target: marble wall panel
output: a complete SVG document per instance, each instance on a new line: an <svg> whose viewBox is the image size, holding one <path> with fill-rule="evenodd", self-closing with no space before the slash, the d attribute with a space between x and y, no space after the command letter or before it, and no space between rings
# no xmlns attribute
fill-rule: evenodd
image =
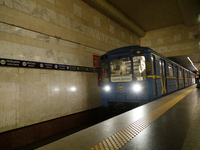
<svg viewBox="0 0 200 150"><path fill-rule="evenodd" d="M101 32L101 36L102 35L106 34L110 40L103 40L105 39L101 37L99 38L94 34L99 30L94 29L91 27L79 22L74 19L70 18L41 5L37 4L34 2L30 0L10 0L13 5L13 9L17 10L19 11L46 21L54 24L59 25L68 29L72 30L81 34L83 34L95 39L99 40L118 47L122 46L126 46L129 45L130 41L129 43L122 42L121 40L114 38L110 36L105 33ZM74 3L73 7L74 9L74 14L77 16L82 17L82 14L81 7ZM99 28L100 25L100 18L95 17L94 22ZM3 0L2 4L5 5L5 1L7 0ZM7 5L8 7L12 8L11 6ZM124 37L121 38L124 40ZM116 41L117 42L112 42L112 41Z"/></svg>
<svg viewBox="0 0 200 150"><path fill-rule="evenodd" d="M79 6L75 4L73 6L74 14L79 17L82 18L82 8Z"/></svg>
<svg viewBox="0 0 200 150"><path fill-rule="evenodd" d="M94 24L99 27L101 27L101 19L95 16L94 17Z"/></svg>
<svg viewBox="0 0 200 150"><path fill-rule="evenodd" d="M65 64L70 65L74 65L92 67L93 65L93 59L91 56L90 58L85 56L67 53L56 51L49 49L44 49L30 46L24 45L19 44L0 40L1 49L0 50L0 56L3 58L17 59L22 60L37 61L51 63Z"/></svg>
<svg viewBox="0 0 200 150"><path fill-rule="evenodd" d="M121 32L121 38L125 39L125 33L123 32Z"/></svg>
<svg viewBox="0 0 200 150"><path fill-rule="evenodd" d="M98 87L97 74L81 72L65 71L60 71L48 70L46 71L38 69L11 68L7 67L0 67L0 77L4 76L4 81L0 81L0 100L1 104L0 107L1 121L0 128L0 132L6 131L11 129L25 126L67 115L86 110L101 106L100 91ZM13 76L17 76L17 80L10 80L8 79ZM6 81L5 76L8 76Z"/></svg>
<svg viewBox="0 0 200 150"><path fill-rule="evenodd" d="M156 48L153 49L159 53L168 52L172 52L184 50L191 49L199 49L199 46L197 42L189 42L191 43L177 44L169 46L165 46Z"/></svg>
<svg viewBox="0 0 200 150"><path fill-rule="evenodd" d="M157 40L157 44L163 44L164 42L164 38L158 38Z"/></svg>
<svg viewBox="0 0 200 150"><path fill-rule="evenodd" d="M113 35L115 32L114 26L110 25L110 30L109 30Z"/></svg>
<svg viewBox="0 0 200 150"><path fill-rule="evenodd" d="M11 7L9 8L13 8L13 0L8 0L4 1L2 0L2 5L4 2L5 6Z"/></svg>
<svg viewBox="0 0 200 150"><path fill-rule="evenodd" d="M1 119L0 128L10 127L11 126L16 124L16 116L15 118L16 114L16 111L12 110L14 111L1 112L0 115Z"/></svg>
<svg viewBox="0 0 200 150"><path fill-rule="evenodd" d="M35 2L31 1L27 0L29 1L25 0L9 0L13 2L10 3L13 3L13 9L15 9L19 11L30 15L31 14L36 10L37 6ZM7 0L4 0L5 3Z"/></svg>
<svg viewBox="0 0 200 150"><path fill-rule="evenodd" d="M181 24L179 25L177 25L165 28L147 32L145 37L141 38L141 46L147 46L160 53L167 57L180 55L184 55L189 54L196 53L200 52L199 43L200 42L199 40L194 38L194 34L195 35L200 32L198 28L198 26L186 27L185 25ZM150 43L151 41L151 45Z"/></svg>
<svg viewBox="0 0 200 150"><path fill-rule="evenodd" d="M1 132L33 124L71 114L90 109L101 106L100 94L100 90L98 87L97 75L92 73L72 72L35 69L14 68L6 67L0 67L0 99L1 103L0 110L1 118L0 132ZM52 49L47 49L6 41L0 39L0 56L4 58L25 60L34 61L38 61L50 63L56 63L92 67L93 63L92 57L69 53L57 51ZM0 31L10 34L21 36L43 42L56 44L68 48L78 49L85 52L94 53L105 53L99 50L64 40L59 40L56 38L20 28L0 23Z"/></svg>
<svg viewBox="0 0 200 150"><path fill-rule="evenodd" d="M89 52L94 53L94 50L96 54L102 55L106 52L97 49L81 45L77 43L72 42L60 39L50 36L35 32L24 29L10 25L4 23L0 23L0 31L12 34L18 35L20 36L29 38L34 39L41 41L43 41L49 43L55 44L63 46L70 48L74 48L80 50Z"/></svg>
<svg viewBox="0 0 200 150"><path fill-rule="evenodd" d="M181 34L176 34L178 35L174 35L174 41L180 41L181 39Z"/></svg>
<svg viewBox="0 0 200 150"><path fill-rule="evenodd" d="M55 0L45 0L53 4L55 4Z"/></svg>
<svg viewBox="0 0 200 150"><path fill-rule="evenodd" d="M19 90L18 83L18 73L17 69L7 69L3 67L1 68L0 69L0 119L1 117L0 125L0 129L6 130L7 127L11 128L10 127L14 128L16 124L17 109L17 104L18 96L17 91Z"/></svg>

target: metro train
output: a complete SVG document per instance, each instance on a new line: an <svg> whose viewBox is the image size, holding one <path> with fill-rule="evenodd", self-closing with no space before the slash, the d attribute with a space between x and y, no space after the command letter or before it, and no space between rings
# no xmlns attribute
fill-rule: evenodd
<svg viewBox="0 0 200 150"><path fill-rule="evenodd" d="M195 83L195 74L178 64L161 55L155 51L147 47L133 46L129 46L112 50L108 52L100 57L101 86L101 94L102 106L107 108L122 109L132 108L147 103L178 90L189 86Z"/></svg>

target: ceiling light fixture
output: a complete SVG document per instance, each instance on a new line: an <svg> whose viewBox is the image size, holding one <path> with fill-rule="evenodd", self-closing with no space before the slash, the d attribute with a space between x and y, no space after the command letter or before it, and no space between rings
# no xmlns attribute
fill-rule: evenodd
<svg viewBox="0 0 200 150"><path fill-rule="evenodd" d="M198 70L194 65L190 58L188 57L187 57L190 62L194 68L198 71Z"/></svg>

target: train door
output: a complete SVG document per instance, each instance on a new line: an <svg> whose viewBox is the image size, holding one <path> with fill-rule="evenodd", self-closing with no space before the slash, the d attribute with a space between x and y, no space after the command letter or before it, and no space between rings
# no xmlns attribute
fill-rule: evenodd
<svg viewBox="0 0 200 150"><path fill-rule="evenodd" d="M183 87L185 87L185 70L183 70Z"/></svg>
<svg viewBox="0 0 200 150"><path fill-rule="evenodd" d="M183 74L183 69L179 67L179 79L178 77L179 83L179 89L180 89L184 87Z"/></svg>
<svg viewBox="0 0 200 150"><path fill-rule="evenodd" d="M178 79L178 68L179 67L175 66L175 71L176 83L176 89L180 88L179 87L179 85L178 82L179 84Z"/></svg>
<svg viewBox="0 0 200 150"><path fill-rule="evenodd" d="M163 95L167 93L166 88L166 74L165 67L166 69L165 65L165 61L161 59L159 60L160 70L161 83L162 89L162 93L161 91L162 95Z"/></svg>
<svg viewBox="0 0 200 150"><path fill-rule="evenodd" d="M192 75L190 71L188 73L188 81L189 81L188 85L190 86L192 82L191 83L192 79Z"/></svg>
<svg viewBox="0 0 200 150"><path fill-rule="evenodd" d="M185 71L185 85L187 88L188 84L188 73L189 72Z"/></svg>
<svg viewBox="0 0 200 150"><path fill-rule="evenodd" d="M155 67L156 69L155 64L155 56L153 55L151 55L151 66L152 70L151 68L152 72L152 76L153 74L155 77L156 73ZM154 97L157 97L157 86L156 79L157 78L153 79L153 91Z"/></svg>

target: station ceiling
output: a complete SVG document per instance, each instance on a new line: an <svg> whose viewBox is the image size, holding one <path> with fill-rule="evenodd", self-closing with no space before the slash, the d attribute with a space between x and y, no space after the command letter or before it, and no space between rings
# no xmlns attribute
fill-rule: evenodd
<svg viewBox="0 0 200 150"><path fill-rule="evenodd" d="M105 1L109 3L111 6L115 8L129 19L139 27L142 31L146 32L175 25L181 24L185 24L188 27L192 26L197 25L200 23L197 18L198 12L200 15L200 0L102 0L100 1ZM102 5L104 4L95 4L94 0L82 0L84 1L93 7L112 19L112 20L116 21L117 16L110 14L109 10L103 10L102 7L106 7ZM189 56L178 56L168 58L178 63L192 71L196 71L195 70L187 58ZM190 58L193 62L196 67L200 67L200 52L199 54L195 54L189 55Z"/></svg>
<svg viewBox="0 0 200 150"><path fill-rule="evenodd" d="M198 24L199 23L197 17L196 18L197 13L200 13L200 0L107 0L107 1L128 17L130 19L143 29L146 31L150 31L179 24L184 24L187 26L193 26Z"/></svg>
<svg viewBox="0 0 200 150"><path fill-rule="evenodd" d="M200 22L198 21L197 14L200 13L200 0L106 0L110 3L135 23L147 32L153 30L180 24L184 24L189 27L190 26L198 25ZM189 56L192 61L197 68L200 66L200 53L198 54L193 54L186 56L187 55L182 56L170 57L168 58L178 63L192 71L195 71L194 67L191 64L187 58Z"/></svg>

